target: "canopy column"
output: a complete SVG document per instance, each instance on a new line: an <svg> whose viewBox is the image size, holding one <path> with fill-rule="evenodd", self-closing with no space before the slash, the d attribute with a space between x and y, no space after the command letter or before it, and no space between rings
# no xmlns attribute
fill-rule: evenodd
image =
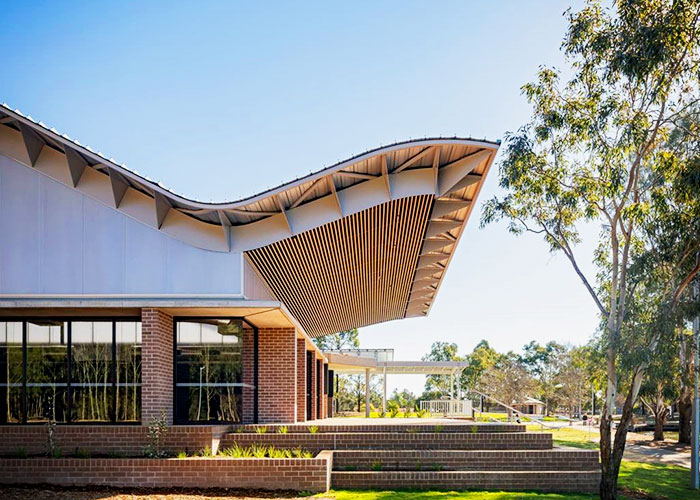
<svg viewBox="0 0 700 500"><path fill-rule="evenodd" d="M370 369L366 368L365 371L365 407L366 405L365 411L366 417L369 418L370 416Z"/></svg>
<svg viewBox="0 0 700 500"><path fill-rule="evenodd" d="M385 415L386 411L386 402L387 382L386 365L383 369L383 386L382 407L382 411Z"/></svg>

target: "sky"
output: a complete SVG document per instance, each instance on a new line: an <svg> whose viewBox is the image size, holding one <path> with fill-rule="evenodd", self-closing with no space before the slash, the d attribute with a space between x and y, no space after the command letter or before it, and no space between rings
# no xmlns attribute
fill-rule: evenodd
<svg viewBox="0 0 700 500"><path fill-rule="evenodd" d="M565 61L559 49L567 25L563 14L572 2L503 0L497 3L471 1L397 2L8 2L0 13L0 43L3 47L0 100L184 195L206 201L234 201L382 145L425 136L461 136L498 140L528 121L530 109L519 88L534 79L541 64L564 69ZM498 194L498 156L428 317L377 324L359 330L362 348L395 348L395 359L419 360L436 340L454 342L465 355L483 338L499 351L518 350L530 340L582 344L594 333L598 321L594 304L562 255L551 254L538 235L512 236L503 223L479 229L480 203ZM390 376L389 390L406 387L415 393L422 392L423 376ZM583 269L592 272L590 237L576 250ZM587 235L595 236L596 228L587 228Z"/></svg>

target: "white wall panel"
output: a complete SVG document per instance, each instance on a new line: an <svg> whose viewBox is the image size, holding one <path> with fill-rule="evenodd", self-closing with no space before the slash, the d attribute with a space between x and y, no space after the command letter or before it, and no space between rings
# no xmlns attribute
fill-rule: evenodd
<svg viewBox="0 0 700 500"><path fill-rule="evenodd" d="M240 252L213 252L193 247L174 239L36 171L0 155L0 294L9 295L15 294L152 295L170 295L174 294L205 295L214 294L237 295L242 293L241 287L243 259Z"/></svg>

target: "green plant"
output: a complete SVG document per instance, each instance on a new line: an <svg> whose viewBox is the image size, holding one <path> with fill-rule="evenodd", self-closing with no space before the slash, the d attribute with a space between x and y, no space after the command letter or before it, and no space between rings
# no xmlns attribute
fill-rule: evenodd
<svg viewBox="0 0 700 500"><path fill-rule="evenodd" d="M203 457L207 457L209 458L213 457L213 453L211 448L208 446L206 446L200 451L199 456Z"/></svg>
<svg viewBox="0 0 700 500"><path fill-rule="evenodd" d="M254 458L265 458L269 452L269 451L268 447L256 444L251 445L251 452Z"/></svg>
<svg viewBox="0 0 700 500"><path fill-rule="evenodd" d="M436 425L435 424L434 432L436 433L440 433L442 432L444 427L440 424Z"/></svg>
<svg viewBox="0 0 700 500"><path fill-rule="evenodd" d="M354 465L347 465L343 468L347 471L356 471L357 469L358 468Z"/></svg>
<svg viewBox="0 0 700 500"><path fill-rule="evenodd" d="M315 434L317 433L319 429L318 426L314 425L308 427L308 430L310 434Z"/></svg>
<svg viewBox="0 0 700 500"><path fill-rule="evenodd" d="M379 418L384 418L386 417L386 413L385 411L381 411L379 414Z"/></svg>
<svg viewBox="0 0 700 500"><path fill-rule="evenodd" d="M167 416L165 410L161 410L160 415L151 419L148 426L148 435L149 443L145 450L145 455L150 458L161 458L166 456L165 452L162 448L162 443L168 429L167 424Z"/></svg>
<svg viewBox="0 0 700 500"><path fill-rule="evenodd" d="M277 430L278 433L281 434L287 434L288 432L288 427L286 426L280 426Z"/></svg>
<svg viewBox="0 0 700 500"><path fill-rule="evenodd" d="M399 414L400 413L399 408L394 406L394 407L389 408L388 417L391 418L397 418Z"/></svg>
<svg viewBox="0 0 700 500"><path fill-rule="evenodd" d="M416 416L419 418L425 418L427 413L427 410L421 409L417 409L416 412Z"/></svg>
<svg viewBox="0 0 700 500"><path fill-rule="evenodd" d="M419 471L422 470L422 464L419 460L416 464L415 470Z"/></svg>
<svg viewBox="0 0 700 500"><path fill-rule="evenodd" d="M259 426L255 428L255 433L260 434L266 434L268 429L266 426Z"/></svg>
<svg viewBox="0 0 700 500"><path fill-rule="evenodd" d="M244 432L244 427L240 426L237 426L234 432L239 434Z"/></svg>
<svg viewBox="0 0 700 500"><path fill-rule="evenodd" d="M15 456L18 458L26 458L28 457L28 453L26 448L22 447L18 447L15 451Z"/></svg>
<svg viewBox="0 0 700 500"><path fill-rule="evenodd" d="M438 471L438 472L443 470L444 466L438 463L434 463L432 467L434 471Z"/></svg>
<svg viewBox="0 0 700 500"><path fill-rule="evenodd" d="M380 460L376 460L372 462L370 468L373 471L381 471L383 466L382 461Z"/></svg>
<svg viewBox="0 0 700 500"><path fill-rule="evenodd" d="M479 429L480 428L476 425L472 425L470 428L470 432L474 434L478 433Z"/></svg>
<svg viewBox="0 0 700 500"><path fill-rule="evenodd" d="M418 432L420 430L416 427L408 427L406 430L407 434L408 433L414 434Z"/></svg>
<svg viewBox="0 0 700 500"><path fill-rule="evenodd" d="M108 458L120 458L123 456L122 453L115 451L110 451L108 454Z"/></svg>
<svg viewBox="0 0 700 500"><path fill-rule="evenodd" d="M406 409L406 412L404 414L404 418L411 418L415 415L413 413L410 409Z"/></svg>
<svg viewBox="0 0 700 500"><path fill-rule="evenodd" d="M178 459L183 459L188 457L188 455L186 451L179 451L176 456L177 456Z"/></svg>
<svg viewBox="0 0 700 500"><path fill-rule="evenodd" d="M75 452L74 454L76 458L86 459L90 458L90 453L87 449L81 448L77 448L76 446Z"/></svg>

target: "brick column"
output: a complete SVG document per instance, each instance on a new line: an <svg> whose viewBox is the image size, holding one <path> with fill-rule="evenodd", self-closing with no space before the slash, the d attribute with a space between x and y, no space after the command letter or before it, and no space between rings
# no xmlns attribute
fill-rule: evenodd
<svg viewBox="0 0 700 500"><path fill-rule="evenodd" d="M324 364L322 360L318 360L317 363L318 374L317 375L319 382L320 406L318 414L318 418L322 419L325 418L325 404L326 398L324 394L325 390L324 369Z"/></svg>
<svg viewBox="0 0 700 500"><path fill-rule="evenodd" d="M254 423L254 330L245 326L243 333L242 361L243 367L243 375L242 379L245 386L242 391L242 423Z"/></svg>
<svg viewBox="0 0 700 500"><path fill-rule="evenodd" d="M295 423L297 411L296 382L297 354L296 332L295 329L259 329L258 372L259 423L281 422Z"/></svg>
<svg viewBox="0 0 700 500"><path fill-rule="evenodd" d="M160 416L161 410L165 410L168 423L173 424L173 320L171 316L157 309L142 309L142 372L141 395L142 404L141 419L143 425L148 425L151 419Z"/></svg>
<svg viewBox="0 0 700 500"><path fill-rule="evenodd" d="M296 372L297 390L297 422L304 422L306 419L306 342L304 338L297 338L297 368Z"/></svg>
<svg viewBox="0 0 700 500"><path fill-rule="evenodd" d="M317 400L318 402L317 393L317 381L318 371L316 367L316 359L314 353L313 360L314 366L312 366L311 370L311 391L310 395L311 399L311 419L314 420L317 418Z"/></svg>

